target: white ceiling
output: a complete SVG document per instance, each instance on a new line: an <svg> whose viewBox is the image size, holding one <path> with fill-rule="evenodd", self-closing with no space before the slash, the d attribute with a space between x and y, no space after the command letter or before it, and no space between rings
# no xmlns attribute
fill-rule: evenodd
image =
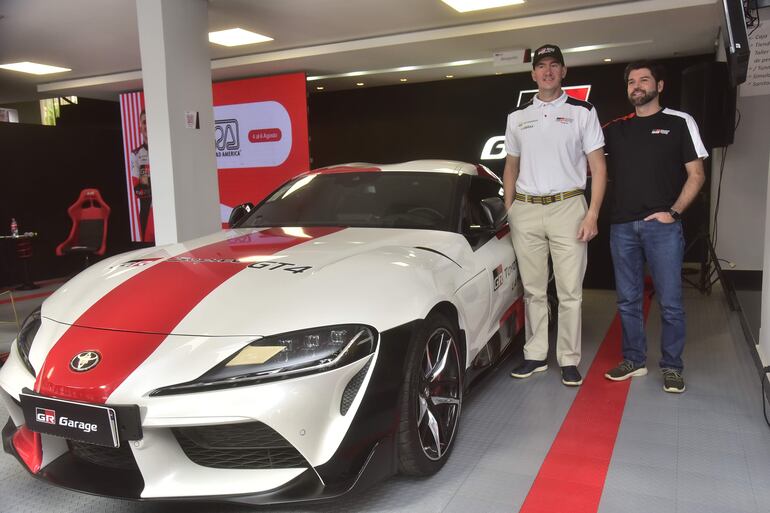
<svg viewBox="0 0 770 513"><path fill-rule="evenodd" d="M232 48L210 45L213 80L299 71L312 75L336 75L349 72L421 65L435 66L427 70L324 79L310 83L312 88L322 84L326 90L355 88L355 82L363 81L368 86L397 84L403 76L412 82L442 80L450 73L456 78L525 71L529 65L495 67L491 61L493 51L517 48L534 48L546 42L560 45L563 49L595 44L615 44L610 48L566 55L569 67L602 63L605 57L619 62L643 57L659 58L713 52L721 17L717 0L649 0L609 2L605 0L528 0L527 4L460 14L438 0L209 0L209 30L220 30L237 26L273 37L272 42ZM115 98L119 92L141 88L141 69L135 0L0 0L0 63L31 61L70 68L70 72L39 77L0 70L0 103L71 94L99 98ZM484 59L481 63L465 66L439 66L435 65L470 59Z"/></svg>

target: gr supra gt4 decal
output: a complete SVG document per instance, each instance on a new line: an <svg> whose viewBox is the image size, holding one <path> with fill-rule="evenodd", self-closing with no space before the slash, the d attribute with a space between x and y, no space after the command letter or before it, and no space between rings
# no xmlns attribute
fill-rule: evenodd
<svg viewBox="0 0 770 513"><path fill-rule="evenodd" d="M3 431L4 446L28 471L59 486L109 496L138 499L212 499L258 504L330 498L393 473L428 476L443 467L455 444L465 390L479 372L502 356L523 324L522 293L504 214L500 179L481 166L449 161L417 161L394 165L348 164L312 171L287 182L227 230L189 242L140 250L98 262L63 286L26 319L0 372L0 396L11 416Z"/></svg>

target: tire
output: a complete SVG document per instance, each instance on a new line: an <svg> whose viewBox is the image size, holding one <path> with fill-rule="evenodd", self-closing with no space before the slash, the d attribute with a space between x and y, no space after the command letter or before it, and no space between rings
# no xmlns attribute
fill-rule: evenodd
<svg viewBox="0 0 770 513"><path fill-rule="evenodd" d="M442 314L437 313L429 316L410 344L401 396L401 415L398 435L399 469L402 474L421 476L433 475L445 464L451 452L459 423L463 394L464 365L456 323Z"/></svg>

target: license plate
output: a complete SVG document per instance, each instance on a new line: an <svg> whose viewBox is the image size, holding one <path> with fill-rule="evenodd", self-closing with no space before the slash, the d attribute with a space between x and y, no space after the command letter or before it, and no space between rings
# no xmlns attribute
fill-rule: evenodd
<svg viewBox="0 0 770 513"><path fill-rule="evenodd" d="M45 397L43 396L21 393L20 397L27 427L33 431L52 435L83 442L110 447L119 447L120 443L118 432L117 416L114 409L106 406L89 404Z"/></svg>

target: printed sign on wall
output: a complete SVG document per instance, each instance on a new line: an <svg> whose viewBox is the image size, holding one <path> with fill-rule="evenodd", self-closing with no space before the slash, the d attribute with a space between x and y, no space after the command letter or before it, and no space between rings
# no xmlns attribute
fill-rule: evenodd
<svg viewBox="0 0 770 513"><path fill-rule="evenodd" d="M760 25L752 30L749 36L750 54L746 81L739 87L740 96L754 96L770 94L770 25L767 21L763 21Z"/></svg>
<svg viewBox="0 0 770 513"><path fill-rule="evenodd" d="M221 222L226 222L233 207L244 202L257 203L286 180L309 169L309 156L305 75L301 73L215 83L213 89L215 128L214 144L218 170ZM122 94L120 98L123 123L124 148L132 241L153 242L151 191L149 173L150 167L148 145L143 115L144 103L143 92Z"/></svg>
<svg viewBox="0 0 770 513"><path fill-rule="evenodd" d="M151 199L149 177L149 164L148 141L146 129L146 117L144 111L144 98L141 92L120 94L125 173L131 234L131 240L137 242L154 242L154 226L151 215Z"/></svg>
<svg viewBox="0 0 770 513"><path fill-rule="evenodd" d="M215 134L217 164L219 169L230 168L272 167L279 166L285 162L292 148L291 117L282 104L274 101L243 104L228 105L215 107Z"/></svg>

